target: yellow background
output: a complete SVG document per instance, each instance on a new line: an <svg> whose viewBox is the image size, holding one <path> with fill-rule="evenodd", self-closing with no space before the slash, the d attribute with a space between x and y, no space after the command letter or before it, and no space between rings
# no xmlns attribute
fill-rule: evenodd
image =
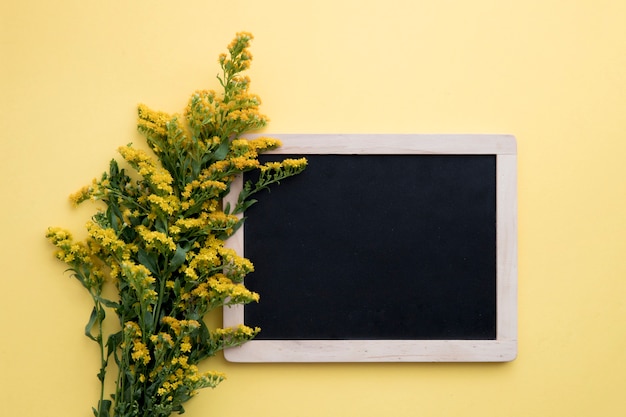
<svg viewBox="0 0 626 417"><path fill-rule="evenodd" d="M552 416L626 416L626 242L626 3L622 0L438 0L349 0L285 1L62 0L52 1L19 0L0 4L0 141L0 245L0 415L8 417L36 416L67 417L89 416L97 395L97 347L81 334L91 307L80 285L68 277L43 235L49 225L67 226L79 236L94 207L71 208L66 196L101 174L119 145L143 140L135 131L135 109L139 101L168 112L181 111L194 89L216 88L217 58L238 30L253 32L252 90L264 99L262 110L272 118L267 133L509 133L519 139L519 358L507 364L231 364L218 357L210 365L230 376L217 390L205 390L187 406L188 416L429 416Z"/></svg>

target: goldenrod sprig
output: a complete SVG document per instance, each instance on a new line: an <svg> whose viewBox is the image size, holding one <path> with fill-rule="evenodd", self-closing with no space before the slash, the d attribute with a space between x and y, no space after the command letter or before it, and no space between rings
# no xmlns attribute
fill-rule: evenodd
<svg viewBox="0 0 626 417"><path fill-rule="evenodd" d="M269 162L260 167L260 174L257 182L248 181L245 183L243 189L238 198L238 202L232 212L235 214L242 213L258 201L249 198L254 194L264 189L268 189L270 185L278 183L288 177L299 174L306 168L307 162L306 158L294 159L287 158L281 162Z"/></svg>
<svg viewBox="0 0 626 417"><path fill-rule="evenodd" d="M259 154L280 146L280 141L270 138L244 139L241 134L265 126L267 118L259 112L260 99L249 91L250 79L241 73L249 67L252 57L248 49L252 36L244 32L238 34L218 60L222 71L218 79L223 91L201 90L193 93L183 114L168 114L140 105L138 109L138 127L153 152L145 152L128 145L117 149L131 172L128 176L113 159L106 173L70 197L73 204L99 199L105 206L87 224L87 240L75 243L68 231L50 227L46 236L57 248L56 257L68 265L73 275L90 293L94 306L85 330L86 335L99 344L101 360L98 378L101 384L100 397L93 411L96 417L166 417L175 412L184 413L183 404L203 388L217 386L225 377L218 371L199 371L199 362L226 348L237 346L255 337L260 329L247 327L209 329L204 319L214 309L229 305L258 302L259 295L247 289L242 280L255 268L251 262L225 246L225 240L242 224L238 214L255 202L249 196L302 171L306 165L305 159L260 164ZM245 186L233 211L221 204L236 176L251 170L259 170L259 180ZM118 368L112 400L104 398L106 373L111 356ZM105 309L114 312L120 327L107 335L104 331ZM106 285L117 290L117 298L112 301L101 296Z"/></svg>

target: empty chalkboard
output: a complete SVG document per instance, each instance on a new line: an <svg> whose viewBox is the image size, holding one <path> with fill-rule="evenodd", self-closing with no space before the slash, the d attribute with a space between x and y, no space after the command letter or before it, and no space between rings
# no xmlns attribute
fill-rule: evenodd
<svg viewBox="0 0 626 417"><path fill-rule="evenodd" d="M515 142L511 136L337 135L282 135L283 147L261 157L262 162L304 156L309 160L308 169L258 197L259 202L245 213L246 222L231 244L255 264L255 271L246 278L246 287L261 294L261 302L225 311L225 325L240 323L263 328L257 338L241 347L226 351L226 358L233 361L507 361L516 356L516 261ZM233 196L241 185L234 185Z"/></svg>

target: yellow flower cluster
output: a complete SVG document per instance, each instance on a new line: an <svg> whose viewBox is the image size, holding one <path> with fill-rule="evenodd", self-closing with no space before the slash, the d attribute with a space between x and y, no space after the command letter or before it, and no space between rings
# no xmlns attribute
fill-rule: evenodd
<svg viewBox="0 0 626 417"><path fill-rule="evenodd" d="M203 180L207 178L213 178L217 177L226 181L232 179L228 176L233 174L235 172L231 172L232 165L229 160L223 160L215 162L211 165L200 174L199 178Z"/></svg>
<svg viewBox="0 0 626 417"><path fill-rule="evenodd" d="M70 232L64 229L56 227L52 227L48 229L46 236L53 244L59 248L55 255L60 260L66 263L78 262L81 263L91 263L90 255L84 243L75 243Z"/></svg>
<svg viewBox="0 0 626 417"><path fill-rule="evenodd" d="M95 222L90 220L86 225L87 230L90 237L103 249L110 253L117 255L118 259L129 260L132 253L136 248L133 244L128 244L119 238L113 228L104 228Z"/></svg>
<svg viewBox="0 0 626 417"><path fill-rule="evenodd" d="M71 233L64 229L56 227L52 227L47 230L46 236L58 249L55 254L56 258L69 265L75 276L82 284L86 288L94 294L99 295L105 280L105 275L100 264L94 263L94 258L93 254L97 251L93 242L89 240L86 244L81 242L74 242Z"/></svg>
<svg viewBox="0 0 626 417"><path fill-rule="evenodd" d="M73 206L77 206L84 201L88 200L92 197L94 190L94 186L88 185L83 187L75 193L71 194L69 198ZM95 178L94 181L95 183Z"/></svg>
<svg viewBox="0 0 626 417"><path fill-rule="evenodd" d="M142 362L145 366L149 363L151 359L149 350L145 344L139 340L135 339L133 342L133 348L131 356L133 360L137 362Z"/></svg>
<svg viewBox="0 0 626 417"><path fill-rule="evenodd" d="M151 185L152 191L160 195L168 195L173 193L172 185L173 179L170 173L166 170L158 166L154 160L143 151L129 146L126 146L118 148L119 152L126 161L137 170L139 174L143 176L148 182Z"/></svg>
<svg viewBox="0 0 626 417"><path fill-rule="evenodd" d="M222 257L225 268L224 271L227 276L235 282L241 282L246 274L254 271L254 266L249 260L238 255L235 250L228 248L221 247L219 252Z"/></svg>
<svg viewBox="0 0 626 417"><path fill-rule="evenodd" d="M210 228L214 230L227 230L232 228L235 224L239 222L239 218L234 215L226 214L222 211L214 211L216 212L209 213L206 219L208 223Z"/></svg>
<svg viewBox="0 0 626 417"><path fill-rule="evenodd" d="M225 379L225 374L214 371L209 371L201 373L196 365L186 363L189 359L183 355L183 357L175 358L170 362L172 366L168 367L169 375L157 390L158 397L165 397L165 401L172 401L178 390L182 389L191 395L195 395L197 389L216 386Z"/></svg>
<svg viewBox="0 0 626 417"><path fill-rule="evenodd" d="M239 283L235 283L225 275L221 274L216 274L210 278L207 284L207 289L210 289L209 298L222 299L229 297L235 302L239 303L245 301L259 301L259 295L249 290L243 285Z"/></svg>
<svg viewBox="0 0 626 417"><path fill-rule="evenodd" d="M180 335L182 330L196 330L200 328L200 323L196 320L186 320L184 319L180 320L170 316L166 316L161 319L162 323L166 324L173 331L176 336Z"/></svg>
<svg viewBox="0 0 626 417"><path fill-rule="evenodd" d="M180 230L178 233L194 230L202 230L206 225L206 220L202 218L181 218L176 221L174 225Z"/></svg>
<svg viewBox="0 0 626 417"><path fill-rule="evenodd" d="M275 149L281 146L282 144L280 140L274 138L264 137L259 137L259 138L248 140L248 146L252 149L257 153L262 152L269 150Z"/></svg>
<svg viewBox="0 0 626 417"><path fill-rule="evenodd" d="M157 333L159 334L151 335L150 338L151 342L155 345L157 346L164 343L169 347L174 347L175 344L170 334L169 333L161 332Z"/></svg>
<svg viewBox="0 0 626 417"><path fill-rule="evenodd" d="M223 182L209 179L201 181L199 180L194 180L187 184L184 190L181 194L183 197L189 199L194 192L204 194L205 198L214 198L218 196L220 192L227 190L227 185Z"/></svg>
<svg viewBox="0 0 626 417"><path fill-rule="evenodd" d="M286 158L281 163L282 167L291 170L295 170L300 169L306 166L307 162L306 158L300 158L296 159Z"/></svg>
<svg viewBox="0 0 626 417"><path fill-rule="evenodd" d="M217 110L222 101L214 90L197 90L190 98L189 102L185 111L185 115L190 123L190 127L195 130L195 136L201 136L202 126L216 126L219 122L220 112ZM220 136L213 135L202 138L207 141L209 145L217 146L221 141Z"/></svg>
<svg viewBox="0 0 626 417"><path fill-rule="evenodd" d="M128 261L121 263L121 269L123 274L137 294L137 297L140 302L145 302L147 305L155 302L158 298L158 294L155 289L156 278L152 277L150 271L145 266Z"/></svg>
<svg viewBox="0 0 626 417"><path fill-rule="evenodd" d="M259 167L259 162L255 159L250 159L245 156L241 156L237 157L234 157L228 160L230 164L230 166L239 171L247 171Z"/></svg>
<svg viewBox="0 0 626 417"><path fill-rule="evenodd" d="M216 239L211 239L206 246L201 248L196 252L189 252L187 256L188 260L188 265L185 269L185 275L190 279L195 280L213 273L221 264L221 260L219 257L218 247L215 245L220 242Z"/></svg>
<svg viewBox="0 0 626 417"><path fill-rule="evenodd" d="M240 325L233 327L221 328L217 328L212 332L212 336L219 339L229 339L233 338L237 339L250 338L254 337L261 329L258 327L253 328L242 324L238 324Z"/></svg>
<svg viewBox="0 0 626 417"><path fill-rule="evenodd" d="M139 225L135 229L145 244L147 249L153 249L159 252L164 253L174 252L176 249L176 244L172 238L165 233L154 230L154 231L149 229L143 225Z"/></svg>
<svg viewBox="0 0 626 417"><path fill-rule="evenodd" d="M255 123L264 122L268 121L266 117L260 114L258 110L249 108L243 109L237 109L229 112L227 116L227 121L232 122ZM260 100L256 96L250 95L251 96L240 97L239 100L247 100L257 105L260 104Z"/></svg>
<svg viewBox="0 0 626 417"><path fill-rule="evenodd" d="M240 72L249 68L252 59L252 55L247 48L250 42L253 38L252 34L245 32L238 32L233 40L228 46L228 50L231 56L230 60L226 54L220 54L218 61L222 67L233 72Z"/></svg>
<svg viewBox="0 0 626 417"><path fill-rule="evenodd" d="M242 283L236 283L223 273L217 273L213 272L207 279L207 274L201 275L201 271L194 269L184 271L189 281L198 281L207 280L197 284L194 288L187 292L182 292L180 296L180 301L177 307L183 311L191 311L199 308L203 308L209 311L218 306L222 305L241 304L259 301L259 294L248 290Z"/></svg>
<svg viewBox="0 0 626 417"><path fill-rule="evenodd" d="M124 326L125 331L129 337L141 337L142 333L141 329L137 323L133 321L127 321Z"/></svg>
<svg viewBox="0 0 626 417"><path fill-rule="evenodd" d="M283 169L290 171L295 171L303 169L307 164L306 158L302 158L296 159L287 158L280 162L268 162L263 165L260 168L262 172L275 171L279 171Z"/></svg>
<svg viewBox="0 0 626 417"><path fill-rule="evenodd" d="M156 194L149 194L147 199L152 205L152 206L157 208L157 210L169 216L173 215L180 210L181 204L178 198L174 195L161 196Z"/></svg>
<svg viewBox="0 0 626 417"><path fill-rule="evenodd" d="M232 40L228 46L228 50L232 53L236 52L237 47L241 45L243 42L247 46L250 40L254 39L253 35L249 32L245 31L240 31L242 32L237 32L234 39Z"/></svg>
<svg viewBox="0 0 626 417"><path fill-rule="evenodd" d="M167 122L171 119L170 115L164 112L150 110L145 104L140 104L138 107L138 116L139 114L138 126L139 130L145 131L165 139L167 135Z"/></svg>

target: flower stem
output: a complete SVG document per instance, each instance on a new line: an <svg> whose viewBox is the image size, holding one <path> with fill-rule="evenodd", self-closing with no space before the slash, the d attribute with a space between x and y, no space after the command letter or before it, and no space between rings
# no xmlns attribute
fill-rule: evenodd
<svg viewBox="0 0 626 417"><path fill-rule="evenodd" d="M108 416L108 407L104 404L105 382L106 370L108 359L106 356L104 347L103 332L102 324L105 317L105 312L103 307L98 298L99 294L91 294L95 306L97 318L97 322L98 330L95 339L99 346L101 367L97 377L100 381L100 395L98 403L97 417L101 417Z"/></svg>

